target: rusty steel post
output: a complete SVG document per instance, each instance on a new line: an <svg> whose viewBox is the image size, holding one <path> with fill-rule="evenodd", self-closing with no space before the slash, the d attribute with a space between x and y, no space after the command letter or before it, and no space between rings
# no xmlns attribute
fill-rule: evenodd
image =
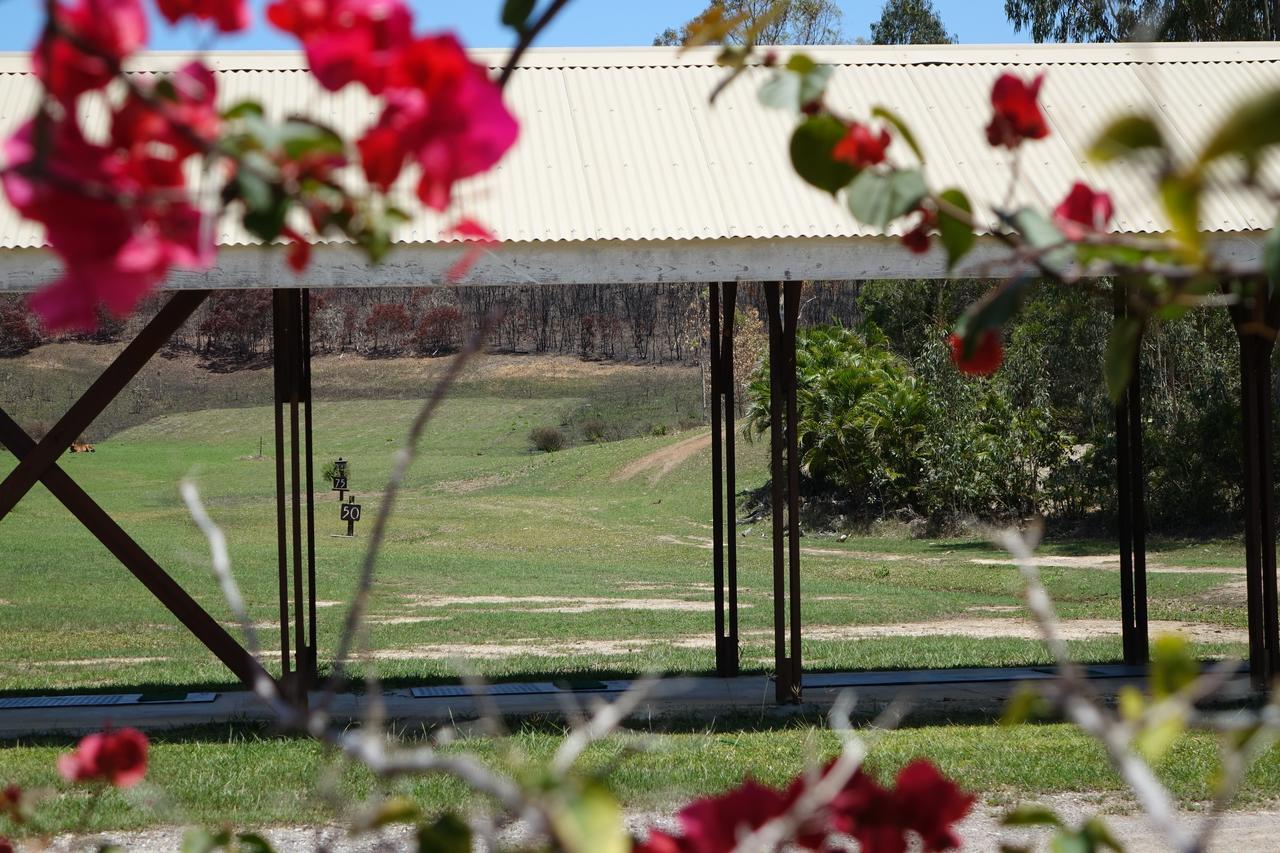
<svg viewBox="0 0 1280 853"><path fill-rule="evenodd" d="M314 684L317 678L318 645L317 640L317 608L315 544L314 478L312 403L311 343L310 317L311 303L309 290L302 290L302 395L305 417L305 464L307 519L307 583L309 615L307 662L306 668L310 682Z"/></svg>
<svg viewBox="0 0 1280 853"><path fill-rule="evenodd" d="M290 609L288 596L289 580L288 570L289 566L286 515L285 447L283 409L287 396L287 328L288 294L282 290L274 290L273 295L273 367L274 389L274 432L276 487L277 547L281 650L281 674L283 682L288 683L290 676Z"/></svg>
<svg viewBox="0 0 1280 853"><path fill-rule="evenodd" d="M800 490L800 463L798 447L797 378L797 332L800 302L801 282L787 282L784 286L784 351L787 365L783 377L786 383L786 423L788 478L787 494L788 498L787 513L789 545L790 649L790 672L791 701L800 702L802 690L801 595L800 590L800 516L799 512Z"/></svg>
<svg viewBox="0 0 1280 853"><path fill-rule="evenodd" d="M799 307L799 283L767 282L765 287L770 339L771 492L773 524L774 612L776 681L776 699L781 704L798 702L801 697L799 563L799 472L796 427L796 329Z"/></svg>
<svg viewBox="0 0 1280 853"><path fill-rule="evenodd" d="M721 379L722 375L720 329L720 285L713 282L709 286L709 368L711 415L711 482L712 502L715 656L717 676L725 677L730 675L725 648L725 590L723 492Z"/></svg>
<svg viewBox="0 0 1280 853"><path fill-rule="evenodd" d="M726 546L728 597L728 630L725 640L730 675L738 675L740 650L738 628L736 525L736 513L735 380L733 350L733 339L736 310L736 282L726 282L721 285L723 318L721 330L722 338L720 353L722 363L721 390L724 401L724 423Z"/></svg>
<svg viewBox="0 0 1280 853"><path fill-rule="evenodd" d="M1266 332L1276 329L1280 314L1280 300L1265 280L1256 280L1252 305L1235 305L1230 310L1237 333L1240 355L1243 477L1247 609L1251 681L1256 689L1267 689L1280 670L1280 628L1278 624L1276 578L1276 537L1274 521L1273 424L1270 365L1274 342Z"/></svg>
<svg viewBox="0 0 1280 853"><path fill-rule="evenodd" d="M736 519L734 463L734 435L732 343L734 309L736 302L736 284L712 283L709 287L710 384L712 443L713 569L715 592L716 672L721 677L735 677L739 670L739 651L737 617Z"/></svg>

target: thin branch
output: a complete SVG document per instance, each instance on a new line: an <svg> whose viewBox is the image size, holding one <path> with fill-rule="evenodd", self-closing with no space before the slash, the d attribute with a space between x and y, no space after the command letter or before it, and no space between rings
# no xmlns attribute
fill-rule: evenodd
<svg viewBox="0 0 1280 853"><path fill-rule="evenodd" d="M540 34L551 22L553 18L561 12L570 0L552 0L548 7L532 24L520 31L519 38L497 80L497 84L501 89L506 86L524 54Z"/></svg>

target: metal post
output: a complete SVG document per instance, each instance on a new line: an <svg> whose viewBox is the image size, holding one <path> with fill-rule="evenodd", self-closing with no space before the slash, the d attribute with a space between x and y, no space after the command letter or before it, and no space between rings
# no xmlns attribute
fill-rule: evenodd
<svg viewBox="0 0 1280 853"><path fill-rule="evenodd" d="M788 487L788 507L787 512L789 543L790 635L791 649L790 657L792 701L798 702L801 698L802 678L801 632L799 474L797 391L797 333L801 282L787 282L784 286L784 350L787 366L783 377L786 383L786 392Z"/></svg>
<svg viewBox="0 0 1280 853"><path fill-rule="evenodd" d="M315 597L313 475L311 444L309 330L306 317L306 298L302 290L279 290L273 296L275 332L274 347L277 467L277 543L282 645L282 666L292 698L304 703L315 669ZM286 411L288 420L288 466L284 465ZM290 663L288 634L291 621L293 629L293 655ZM304 470L307 493L304 540L303 494ZM290 505L286 512L286 494Z"/></svg>
<svg viewBox="0 0 1280 853"><path fill-rule="evenodd" d="M779 703L799 702L801 693L798 510L799 474L796 430L795 351L799 303L799 283L787 283L785 291L777 281L765 284L770 337L771 495L773 523L774 614L776 681L776 698ZM784 550L784 536L790 546Z"/></svg>
<svg viewBox="0 0 1280 853"><path fill-rule="evenodd" d="M734 462L734 411L732 349L733 319L736 300L736 284L712 283L709 288L709 331L712 446L713 568L715 594L716 672L722 677L735 677L739 670L739 652L737 614L736 521Z"/></svg>
<svg viewBox="0 0 1280 853"><path fill-rule="evenodd" d="M728 632L724 640L730 675L738 675L740 650L738 628L736 526L736 506L735 389L733 339L736 310L736 282L722 283L722 339L720 350L722 365L720 386L724 401L724 428L727 580L728 584Z"/></svg>
<svg viewBox="0 0 1280 853"><path fill-rule="evenodd" d="M1280 670L1280 628L1277 611L1276 536L1274 521L1273 431L1270 363L1274 342L1265 332L1275 329L1280 318L1280 300L1264 280L1257 280L1251 305L1236 305L1231 308L1232 320L1236 328L1240 352L1245 531L1247 608L1251 681L1257 689L1266 689Z"/></svg>
<svg viewBox="0 0 1280 853"><path fill-rule="evenodd" d="M1119 543L1123 660L1128 665L1145 665L1149 658L1149 647L1146 591L1144 470L1142 449L1140 344L1133 357L1130 381L1122 393L1115 409L1116 440L1117 524ZM1127 295L1122 286L1114 288L1114 312L1117 322L1128 316Z"/></svg>
<svg viewBox="0 0 1280 853"><path fill-rule="evenodd" d="M720 317L720 288L718 283L710 283L709 288L709 368L711 415L711 454L713 546L714 618L716 673L722 677L729 675L724 646L725 622L724 522L722 484L722 431Z"/></svg>

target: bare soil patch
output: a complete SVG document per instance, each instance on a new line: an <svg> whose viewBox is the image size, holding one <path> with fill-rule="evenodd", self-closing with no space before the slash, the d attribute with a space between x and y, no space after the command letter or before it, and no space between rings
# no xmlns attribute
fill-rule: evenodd
<svg viewBox="0 0 1280 853"><path fill-rule="evenodd" d="M611 478L611 482L619 482L632 479L642 473L648 473L647 482L653 486L680 464L710 446L712 437L709 431L700 433L667 446L634 460L616 471Z"/></svg>
<svg viewBox="0 0 1280 853"><path fill-rule="evenodd" d="M669 598L625 598L534 596L433 596L409 595L409 600L414 607L439 607L485 605L501 605L497 609L508 612L582 613L607 610L693 611L697 612L710 611L714 605L712 601L692 601Z"/></svg>

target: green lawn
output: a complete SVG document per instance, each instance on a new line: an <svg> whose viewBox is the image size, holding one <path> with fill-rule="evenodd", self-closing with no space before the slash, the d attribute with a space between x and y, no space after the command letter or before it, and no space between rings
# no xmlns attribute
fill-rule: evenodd
<svg viewBox="0 0 1280 853"><path fill-rule="evenodd" d="M700 404L695 370L577 366L571 360L498 358L484 365L458 388L429 429L389 532L370 617L370 641L383 677L404 681L455 678L462 666L499 679L546 673L702 672L712 669L709 453L703 446L664 472L662 460L626 478L627 466L707 432L704 426L674 432ZM802 542L805 665L816 670L1043 663L1048 656L1020 622L1018 572L982 538L915 540L894 535L835 538L809 535ZM227 683L227 673L39 486L0 527L1 691L196 687ZM240 405L144 417L98 444L98 453L63 457L67 470L217 618L230 619L208 571L207 548L180 503L175 484L185 475L197 480L212 515L227 531L234 567L269 648L278 648L273 462L256 452L272 453L271 408ZM352 459L352 481L369 520L416 403L407 399L337 400L340 388L386 389L395 397L426 393L444 361L323 359L317 371L316 460ZM1219 625L1226 633L1200 637L1204 655L1243 653L1244 600L1235 543L1155 541L1151 560L1178 570L1149 576L1151 619ZM1089 661L1117 659L1118 576L1114 569L1069 565L1043 570L1064 617L1077 622L1076 652ZM771 554L768 523L743 524L738 542L743 666L750 672L772 668ZM322 661L335 639L365 540L340 539L335 495L318 494L317 562ZM746 490L766 481L766 446L739 440L738 484ZM532 453L526 436L538 425L563 425L575 445L555 454ZM217 402L249 402L265 371L249 371L243 388L214 377ZM1077 559L1112 552L1109 542L1049 542L1043 552ZM587 417L609 421L611 433L633 437L601 443L582 442L574 427ZM0 474L14 463L0 456Z"/></svg>
<svg viewBox="0 0 1280 853"><path fill-rule="evenodd" d="M83 828L94 830L125 829L176 823L232 824L241 828L340 820L377 792L405 793L432 811L468 808L467 791L451 779L435 777L379 783L366 771L340 761L311 741L275 737L258 729L223 728L158 735L154 740L148 782L138 789L108 792ZM661 733L634 732L596 744L585 753L583 769L608 772L607 779L626 808L634 810L669 810L698 795L723 791L749 776L780 787L811 762L834 754L838 747L833 733L798 721L767 730L724 720L709 728ZM1070 726L1057 724L1002 727L961 725L914 728L875 734L867 767L886 778L915 757L926 756L960 784L996 806L1061 792L1098 793L1104 798L1099 811L1125 810L1133 806L1097 744ZM37 811L37 825L63 831L81 825L89 794L60 780L54 769L57 755L69 748L63 743L12 744L0 751L0 784L13 783L45 795ZM1217 762L1216 744L1208 736L1190 735L1177 742L1157 771L1185 806L1203 803L1212 796L1208 774ZM528 726L503 739L468 738L449 748L469 751L489 763L509 770L544 766L561 739L558 731ZM1280 752L1273 750L1254 764L1235 806L1274 801L1280 794ZM24 835L32 830L8 827L0 816L0 834ZM637 733L644 736L644 751L627 755ZM336 800L350 805L345 815L329 804Z"/></svg>

